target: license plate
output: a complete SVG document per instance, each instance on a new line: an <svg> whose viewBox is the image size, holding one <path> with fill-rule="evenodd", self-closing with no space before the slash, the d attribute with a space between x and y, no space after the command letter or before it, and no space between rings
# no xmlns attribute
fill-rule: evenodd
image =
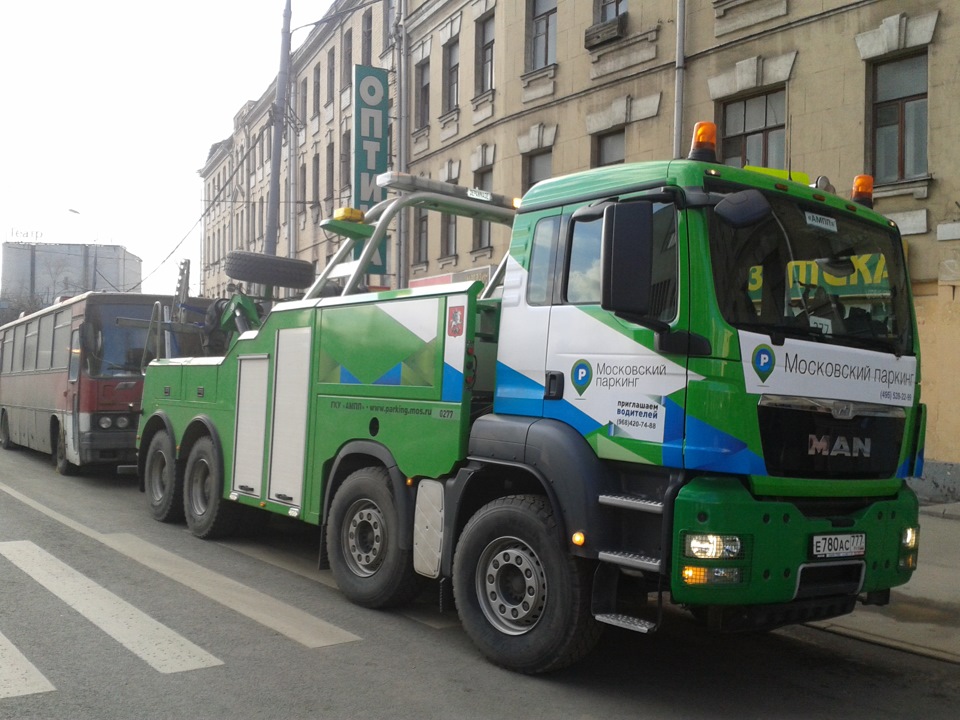
<svg viewBox="0 0 960 720"><path fill-rule="evenodd" d="M864 533L849 533L845 534L813 535L813 556L817 558L856 557L863 556L865 552L866 539Z"/></svg>

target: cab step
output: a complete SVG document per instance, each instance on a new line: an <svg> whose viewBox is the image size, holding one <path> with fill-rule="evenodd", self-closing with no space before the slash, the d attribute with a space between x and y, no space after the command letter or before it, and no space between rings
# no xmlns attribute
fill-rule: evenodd
<svg viewBox="0 0 960 720"><path fill-rule="evenodd" d="M633 553L617 551L600 551L598 554L598 560L622 567L637 570L641 570L651 572L660 572L661 562L659 558L651 557Z"/></svg>
<svg viewBox="0 0 960 720"><path fill-rule="evenodd" d="M599 504L631 510L656 514L663 514L663 503L655 500L648 500L636 497L624 495L611 495L603 494L598 497Z"/></svg>
<svg viewBox="0 0 960 720"><path fill-rule="evenodd" d="M607 613L595 615L595 619L599 622L619 627L636 632L647 634L655 632L658 627L658 623L653 622L629 615L618 613Z"/></svg>

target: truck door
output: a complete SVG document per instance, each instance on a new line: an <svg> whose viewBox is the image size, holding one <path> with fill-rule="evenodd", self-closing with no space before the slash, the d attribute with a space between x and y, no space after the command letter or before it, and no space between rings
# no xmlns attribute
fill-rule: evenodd
<svg viewBox="0 0 960 720"><path fill-rule="evenodd" d="M677 466L681 465L687 366L685 356L656 353L656 331L623 319L601 308L601 243L603 218L584 221L573 218L565 225L555 266L553 300L550 312L545 367L546 384L542 415L570 424L589 440L601 458ZM631 232L653 232L652 303L651 316L667 325L676 325L679 314L679 273L677 209L672 203L653 203L651 228L631 228ZM574 208L565 208L565 217L571 217Z"/></svg>

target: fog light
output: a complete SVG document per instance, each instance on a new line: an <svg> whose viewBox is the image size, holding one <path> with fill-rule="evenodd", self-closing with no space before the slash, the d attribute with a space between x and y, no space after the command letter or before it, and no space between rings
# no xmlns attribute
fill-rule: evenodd
<svg viewBox="0 0 960 720"><path fill-rule="evenodd" d="M98 421L98 424L101 429L109 429L114 424L111 418L107 416L101 416Z"/></svg>
<svg viewBox="0 0 960 720"><path fill-rule="evenodd" d="M739 583L741 580L741 568L713 568L694 566L685 566L682 570L682 576L685 584L690 585L715 584L726 584Z"/></svg>
<svg viewBox="0 0 960 720"><path fill-rule="evenodd" d="M902 537L902 546L906 549L914 550L917 546L918 540L918 528L914 527L908 527L903 530Z"/></svg>
<svg viewBox="0 0 960 720"><path fill-rule="evenodd" d="M916 569L917 563L917 554L912 552L907 555L899 559L899 568L902 570L912 570Z"/></svg>
<svg viewBox="0 0 960 720"><path fill-rule="evenodd" d="M729 559L742 557L742 542L738 536L703 534L686 534L685 539L684 556L702 559Z"/></svg>

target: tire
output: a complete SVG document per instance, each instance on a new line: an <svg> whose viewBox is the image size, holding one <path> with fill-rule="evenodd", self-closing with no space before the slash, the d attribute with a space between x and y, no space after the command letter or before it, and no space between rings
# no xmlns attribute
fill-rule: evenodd
<svg viewBox="0 0 960 720"><path fill-rule="evenodd" d="M60 425L57 435L54 438L55 445L52 454L52 460L59 475L66 476L71 476L76 474L79 468L66 458L66 440L64 427Z"/></svg>
<svg viewBox="0 0 960 720"><path fill-rule="evenodd" d="M356 604L370 608L383 608L399 606L413 599L420 587L420 579L413 569L411 549L400 549L399 521L386 470L381 467L367 467L356 471L350 475L336 493L331 504L327 532L327 546L331 571L339 587L346 597Z"/></svg>
<svg viewBox="0 0 960 720"><path fill-rule="evenodd" d="M144 484L152 517L158 521L168 523L182 522L184 518L183 483L177 472L174 443L168 432L162 429L154 435L149 444L144 464Z"/></svg>
<svg viewBox="0 0 960 720"><path fill-rule="evenodd" d="M239 507L223 497L223 480L222 463L212 439L207 435L196 441L189 454L186 463L183 482L183 506L186 522L192 534L199 538L210 539L227 536L234 531L239 513Z"/></svg>
<svg viewBox="0 0 960 720"><path fill-rule="evenodd" d="M0 447L6 450L14 450L20 447L17 443L13 442L10 435L9 426L8 414L4 411L0 415Z"/></svg>
<svg viewBox="0 0 960 720"><path fill-rule="evenodd" d="M315 279L314 267L311 262L291 258L268 255L246 251L232 251L226 257L224 267L225 274L232 279L272 286L300 289L309 287Z"/></svg>
<svg viewBox="0 0 960 720"><path fill-rule="evenodd" d="M530 674L553 671L574 663L591 651L600 637L601 627L592 616L590 606L591 566L587 561L570 555L563 546L551 508L543 496L520 495L500 498L485 505L468 522L459 540L454 560L453 585L457 607L464 629L483 654L494 663L510 670Z"/></svg>

